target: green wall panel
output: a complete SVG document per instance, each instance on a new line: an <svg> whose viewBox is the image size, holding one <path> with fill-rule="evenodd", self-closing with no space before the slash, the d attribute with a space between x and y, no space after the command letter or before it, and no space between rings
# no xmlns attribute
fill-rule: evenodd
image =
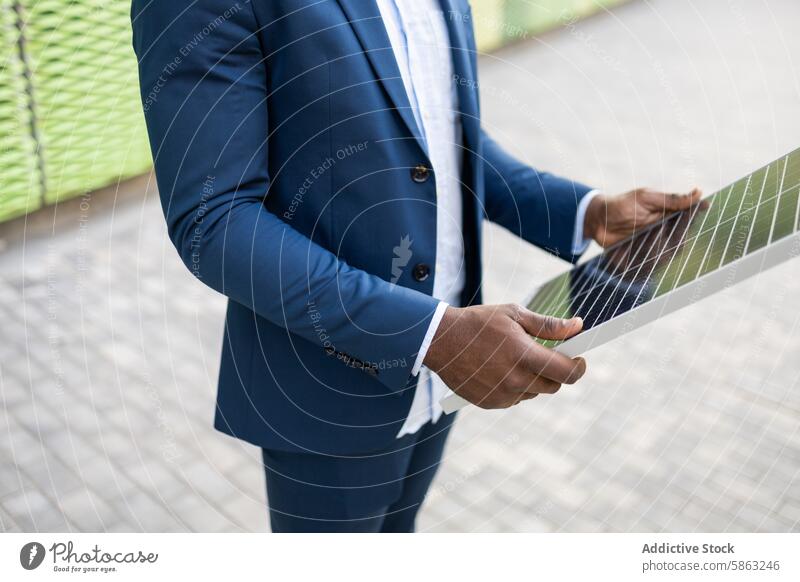
<svg viewBox="0 0 800 582"><path fill-rule="evenodd" d="M0 0L0 179L0 221L23 214L48 203L54 203L147 171L151 163L138 92L135 59L130 43L129 0ZM472 0L473 18L481 50L488 51L625 0ZM20 30L24 41L20 51Z"/></svg>
<svg viewBox="0 0 800 582"><path fill-rule="evenodd" d="M517 41L570 22L608 7L620 4L628 0L472 0L473 16L476 32L476 37L480 50L485 51L492 50L510 42Z"/></svg>
<svg viewBox="0 0 800 582"><path fill-rule="evenodd" d="M45 202L53 203L149 170L150 160L139 97L135 57L131 48L129 10L131 4L126 0L22 0L26 15L25 35L37 109L38 125L46 179Z"/></svg>
<svg viewBox="0 0 800 582"><path fill-rule="evenodd" d="M5 220L35 210L41 203L42 195L36 153L36 145L31 132L31 117L30 104L19 47L19 32L16 13L10 0L0 0L0 220Z"/></svg>
<svg viewBox="0 0 800 582"><path fill-rule="evenodd" d="M506 41L507 33L505 19L505 7L508 0L471 0L471 4L477 45L481 51L488 51L503 45Z"/></svg>

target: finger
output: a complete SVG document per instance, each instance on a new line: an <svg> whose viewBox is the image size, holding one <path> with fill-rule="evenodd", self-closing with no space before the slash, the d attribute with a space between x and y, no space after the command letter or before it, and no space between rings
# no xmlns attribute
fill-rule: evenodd
<svg viewBox="0 0 800 582"><path fill-rule="evenodd" d="M528 334L541 339L556 340L564 340L575 335L581 331L584 323L580 317L574 317L570 319L565 319L549 316L541 315L520 307L518 311L516 320Z"/></svg>
<svg viewBox="0 0 800 582"><path fill-rule="evenodd" d="M533 399L539 395L539 393L521 393L520 395L515 402L514 405L518 404L521 402Z"/></svg>
<svg viewBox="0 0 800 582"><path fill-rule="evenodd" d="M520 359L518 365L520 374L528 374L532 377L538 377L562 384L575 384L586 372L586 362L581 356L573 359L562 354L533 342L528 348ZM518 380L514 383L519 389L523 389L527 383Z"/></svg>
<svg viewBox="0 0 800 582"><path fill-rule="evenodd" d="M574 384L585 374L587 367L586 361L582 357L570 358L552 350L548 350L544 348L547 352L545 359L540 361L538 365L541 376L556 382L563 384Z"/></svg>
<svg viewBox="0 0 800 582"><path fill-rule="evenodd" d="M664 212L673 212L687 209L699 202L702 196L702 191L695 187L690 193L686 194L666 193L651 191L646 191L644 200L645 199L649 206Z"/></svg>
<svg viewBox="0 0 800 582"><path fill-rule="evenodd" d="M544 394L555 394L561 388L561 384L543 376L536 376L529 382L528 386L524 389L523 394L531 395Z"/></svg>

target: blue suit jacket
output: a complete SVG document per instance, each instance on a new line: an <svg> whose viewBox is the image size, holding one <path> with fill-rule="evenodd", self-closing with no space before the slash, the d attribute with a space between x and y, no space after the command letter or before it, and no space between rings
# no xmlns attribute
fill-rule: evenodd
<svg viewBox="0 0 800 582"><path fill-rule="evenodd" d="M345 454L378 450L394 440L412 402L414 381L409 374L438 301L431 297L436 272L436 175L415 168L430 167L376 3L364 0L132 0L133 42L140 66L141 91L161 198L170 236L188 269L203 282L229 297L215 424L219 430L266 448ZM577 203L590 188L528 167L505 153L481 128L477 85L476 48L467 0L442 0L451 38L463 129L463 187L466 278L463 305L481 301L481 223L486 217L539 246L570 260Z"/></svg>

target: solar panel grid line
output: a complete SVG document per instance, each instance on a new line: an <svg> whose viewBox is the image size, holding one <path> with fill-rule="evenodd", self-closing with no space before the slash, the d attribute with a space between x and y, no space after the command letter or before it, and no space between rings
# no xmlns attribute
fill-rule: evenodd
<svg viewBox="0 0 800 582"><path fill-rule="evenodd" d="M637 257L643 248L648 248L648 253L652 246L647 246L646 243L647 238L657 231L651 229L643 238L643 239L637 247L633 258ZM587 274L583 279L581 286L577 293L578 296L592 290L586 288L587 284L591 284L592 280L591 276ZM614 276L618 275L617 270L614 270L606 280L605 278L604 287L607 286ZM619 253L625 250L624 245L620 245L614 252ZM552 315L563 317L566 313L557 312ZM619 266L622 266L624 263L620 261ZM630 239L632 245L635 239ZM584 299L584 300L589 297L588 293ZM583 306L583 302L579 307L579 308ZM552 309L548 309L549 312Z"/></svg>
<svg viewBox="0 0 800 582"><path fill-rule="evenodd" d="M592 281L590 276L586 275L583 279L580 284L581 284L581 290L586 288L587 284L591 284ZM557 311L556 305L551 305L547 312L553 311L553 315L560 316L561 312ZM606 278L605 283L609 282Z"/></svg>
<svg viewBox="0 0 800 582"><path fill-rule="evenodd" d="M541 300L544 308L551 312L559 302L559 293L563 291L563 285L559 284L558 278L551 280L552 284L548 290L550 295L545 295Z"/></svg>
<svg viewBox="0 0 800 582"><path fill-rule="evenodd" d="M574 357L785 261L800 256L800 149L797 149L713 194L691 210L672 215L540 286L525 302L529 309L545 315L564 317L579 315L584 318L584 331L563 342L537 340L561 353ZM447 413L452 412L469 403L452 393L441 402Z"/></svg>
<svg viewBox="0 0 800 582"><path fill-rule="evenodd" d="M688 275L689 277L696 276L702 269L704 265L708 263L709 256L711 253L711 246L710 242L716 238L720 225L725 206L727 206L733 194L734 187L732 184L725 197L725 205L717 218L714 222L714 227L708 232L704 232L702 227L692 243L695 247L702 249L703 256L697 264L693 274L686 269L691 261L692 257L691 252L686 258L686 263L682 274L678 279L676 284L680 285L681 281L685 282L684 277ZM696 247L706 234L710 235L704 246ZM710 210L707 214L709 217L713 215Z"/></svg>
<svg viewBox="0 0 800 582"><path fill-rule="evenodd" d="M558 345L556 350L573 358L620 336L613 332L622 324L634 317L639 317L630 331L636 329L699 300L790 259L800 256L800 236L796 232L792 237L784 239L775 245L764 247L737 264L737 269L725 270L715 270L676 290L671 294L662 296L616 318L609 320ZM705 287L692 298L692 292L696 292L699 286Z"/></svg>
<svg viewBox="0 0 800 582"><path fill-rule="evenodd" d="M757 204L759 204L758 208L761 210L768 206L777 199L777 196L770 196L769 198L765 198L761 195L762 200ZM751 235L758 234L761 238L761 230L755 226L749 231ZM765 244L769 241L773 240L769 232L765 232L763 239ZM747 243L747 252L751 252L754 250L753 245ZM723 252L719 260L723 261L728 252ZM703 264L709 263L705 257L704 258ZM714 245L710 245L707 251L710 251L713 246ZM785 190L781 187L781 192L785 194ZM700 271L705 267L705 265L701 265ZM706 252L706 257L710 256L708 252ZM767 231L769 229L765 228L763 230ZM678 284L682 283L678 280ZM761 246L760 242L758 246ZM730 232L733 233L733 230ZM769 228L771 229L771 225Z"/></svg>
<svg viewBox="0 0 800 582"><path fill-rule="evenodd" d="M798 202L796 205L794 225L794 230L800 230L800 184L797 188L798 192Z"/></svg>
<svg viewBox="0 0 800 582"><path fill-rule="evenodd" d="M734 270L715 270L678 289L668 295L663 295L632 310L599 325L555 346L554 350L569 357L576 357L605 344L629 332L642 327L652 322L752 276L800 255L800 235L796 231L792 236L784 238L770 246L764 247L741 261ZM453 392L441 401L445 413L450 414L471 404Z"/></svg>
<svg viewBox="0 0 800 582"><path fill-rule="evenodd" d="M637 271L629 280L626 290L629 290L636 275L649 260L650 250L658 248L655 244L650 244L646 256L637 269ZM608 286L608 280L603 288L599 293L595 293L595 298L591 306L589 307L588 312L592 312L592 310L602 296L604 291ZM606 302L600 310L598 317L601 318L610 305L614 295L606 298ZM656 268L658 257L662 256L666 249L662 248L656 252L656 255L652 261L653 266L651 271ZM619 277L615 289L612 293L616 293L619 289L620 284L625 281L625 277ZM670 235L671 237L678 225L678 221L674 219L674 223L670 230ZM642 247L646 246L643 241L639 246ZM617 309L620 307L617 304ZM549 345L556 345L552 343ZM577 311L580 312L579 308Z"/></svg>
<svg viewBox="0 0 800 582"><path fill-rule="evenodd" d="M555 300L559 297L555 296L556 297L550 296L552 297L544 298L542 302L545 309L551 309L555 306L552 304L548 304L547 301L550 300ZM587 282L591 282L591 277L587 275L583 279L582 283L584 286Z"/></svg>
<svg viewBox="0 0 800 582"><path fill-rule="evenodd" d="M646 286L652 278L658 266L658 258L669 255L669 264L672 264L680 248L680 241L672 246L666 245L653 264L639 292L641 294L644 290ZM681 218L675 218L673 227L667 240L672 240L676 230L681 222ZM689 222L693 221L702 206L697 204L691 211ZM678 276L676 278L677 281L686 265L685 261L680 261L681 264ZM692 242L692 246L687 254L687 258L691 255L691 251L698 240L695 236ZM685 240L682 233L680 240ZM706 214L703 224L707 216ZM674 215L677 217L680 215Z"/></svg>
<svg viewBox="0 0 800 582"><path fill-rule="evenodd" d="M763 192L770 180L770 167L765 174L764 183L762 187L762 191L759 196L759 200L752 215L748 220L753 222L748 227L747 235L743 244L735 246L732 251L732 261L746 254L750 248L753 250L768 243L770 225L767 221L771 219L772 205L779 201L780 195L772 197L762 202ZM772 172L772 177L777 173Z"/></svg>
<svg viewBox="0 0 800 582"><path fill-rule="evenodd" d="M789 156L787 155L784 159L783 169L781 173L781 177L779 187L778 186L779 198L775 204L768 239L770 242L774 240L775 227L780 206L780 202L783 197L780 193L782 192L784 187L786 174L789 162ZM750 250L748 247L748 253Z"/></svg>
<svg viewBox="0 0 800 582"><path fill-rule="evenodd" d="M721 222L720 226L726 227L730 224L730 229L723 245L720 249L719 242L721 241L716 238L716 233L709 242L709 245L703 261L698 267L697 274L702 274L721 267L725 264L725 259L731 247L731 242L737 227L742 224L741 218L744 213L749 219L749 213L755 209L751 209L741 212L742 203L740 203L737 214ZM749 188L750 182L745 186L745 193Z"/></svg>
<svg viewBox="0 0 800 582"><path fill-rule="evenodd" d="M760 217L767 208L761 205L761 201L768 182L770 167L768 167L765 173L764 180L762 184L758 202L756 205L753 220L753 226L749 228L745 242L743 246L743 251L745 254L751 243L754 231Z"/></svg>
<svg viewBox="0 0 800 582"><path fill-rule="evenodd" d="M685 273L691 257L694 250L697 246L698 241L701 240L701 236L695 236L691 242L691 246L683 261L681 262L680 269L677 276L675 277L676 285L679 285ZM707 212L704 214L703 221L698 230L702 231L709 217L712 217L711 213ZM695 208L695 212L699 211L701 206L699 205ZM655 294L659 293L657 288L654 293Z"/></svg>
<svg viewBox="0 0 800 582"><path fill-rule="evenodd" d="M636 269L636 273L634 273L634 278L642 268L647 262L657 258L666 249L662 248L659 250L655 244L647 244L650 237L657 238L657 229L652 231L638 243L636 255L629 261L620 263L621 266L632 263L635 265L630 270ZM641 249L647 249L644 257L637 268L635 260ZM620 270L615 268L614 274L604 285L605 289L608 285L608 281L613 279ZM624 276L628 271L627 269L619 275L619 282L624 281ZM677 220L670 230L670 237L677 226ZM656 254L651 260L651 251L656 250Z"/></svg>
<svg viewBox="0 0 800 582"><path fill-rule="evenodd" d="M725 210L733 195L735 184L732 184L728 190L724 198L725 200L724 205L717 219L714 224L713 230L710 235L710 239L714 240L719 229ZM707 263L712 246L709 240L709 244L706 244L703 253L703 257L697 267L696 273L699 273ZM695 244L703 235L701 232L696 238ZM691 253L686 258L687 266L691 258ZM707 214L711 215L711 211ZM681 279L678 279L678 284Z"/></svg>
<svg viewBox="0 0 800 582"><path fill-rule="evenodd" d="M693 240L702 235L709 234L709 232L713 232L713 230L708 230L710 231L699 232L695 235L686 239L682 242L688 242ZM715 229L719 227L730 223L735 218L727 218L723 223L719 223L715 224ZM677 249L679 245L674 245L665 250L669 251L673 251ZM629 272L637 267L633 266L630 270L623 271L622 275L628 274ZM753 212L756 208L754 207L744 212ZM727 248L727 240L726 243L726 247L723 247L722 251L725 251ZM774 197L769 198L774 201L775 197ZM767 202L770 200L766 200L763 202Z"/></svg>
<svg viewBox="0 0 800 582"><path fill-rule="evenodd" d="M797 189L791 187L785 188L786 178L790 161L790 155L787 155L784 159L783 169L778 187L779 196L767 201L766 208L772 207L772 215L770 218L770 225L769 232L764 236L761 235L761 229L754 228L755 239L751 239L746 252L749 253L764 245L774 242L778 238L790 233L793 229L784 230L784 226L780 221L782 215L780 209L784 206L784 212L791 210L791 206L785 208L786 204L792 205L793 200L796 202ZM776 229L780 223L780 229Z"/></svg>
<svg viewBox="0 0 800 582"><path fill-rule="evenodd" d="M713 271L678 289L670 295L664 295L618 317L614 318L580 334L554 347L554 350L571 358L576 357L660 318L741 281L800 255L800 235L796 232L790 237L782 239L773 245L762 248L742 261L739 268L728 273L724 270ZM445 413L450 414L467 406L470 403L454 393L443 399L441 403Z"/></svg>
<svg viewBox="0 0 800 582"><path fill-rule="evenodd" d="M542 302L549 302L558 294L559 290L559 283L558 279L551 279L543 285L541 289L543 293L541 299Z"/></svg>
<svg viewBox="0 0 800 582"><path fill-rule="evenodd" d="M754 250L768 243L769 232L772 207L780 198L780 194L762 201L763 195L763 190L769 185L771 187L770 179L776 177L777 173L771 165L765 174L764 181L757 205L754 208L754 212L746 220L752 222L746 226L748 230L747 236L743 244L737 245L731 250L732 261L746 255L749 249ZM777 182L774 189L777 191ZM775 164L779 164L779 160Z"/></svg>
<svg viewBox="0 0 800 582"><path fill-rule="evenodd" d="M706 232L705 225L708 221L708 218L711 212L707 212L705 216L700 228L701 232ZM684 266L683 264L680 271L684 270L689 260L694 251L694 249L690 247L691 251L684 260ZM766 202L766 199L760 190L759 193L761 200L759 203L761 208L763 208L763 206ZM785 197L787 194L787 192L791 192L793 190L791 188L787 189L780 186L778 186ZM676 284L681 284L682 275L681 275L679 270L679 276L675 278L677 279ZM773 240L773 238L768 231L766 235L767 240ZM694 238L693 245L696 244L699 239L699 235ZM714 228L716 231L719 227L719 221L717 221ZM726 197L725 202L725 206L730 201L730 197ZM721 217L725 217L725 209L722 210ZM717 198L719 200L720 194L724 194L724 192L717 194ZM786 166L787 162L784 160L784 169ZM659 288L657 293L661 293L661 288ZM772 214L774 217L775 210L769 214ZM795 206L794 208L795 210L799 207ZM722 255L726 249L724 247ZM692 240L691 236L688 240ZM774 223L774 220L769 222ZM720 203L717 201L717 205ZM726 247L728 242L726 241ZM674 260L674 256L671 260ZM728 238L731 239L730 235ZM661 284L663 285L664 280ZM605 287L606 283L603 284ZM772 228L770 224L770 229ZM639 302L637 300L635 303ZM709 253L705 253L706 255ZM644 282L647 283L647 281Z"/></svg>
<svg viewBox="0 0 800 582"><path fill-rule="evenodd" d="M764 221L769 220L769 231L763 234L757 234L756 239L752 237L744 254L748 254L765 245L774 242L775 228L777 221L778 211L782 202L785 200L786 194L780 194L777 198L766 205L765 216ZM784 185L786 172L789 160L787 156L784 160L783 168L778 186L778 192L782 192ZM768 212L771 207L771 214Z"/></svg>
<svg viewBox="0 0 800 582"><path fill-rule="evenodd" d="M668 252L675 250L676 246L671 246L673 247L666 247L665 250L665 255L667 251ZM620 273L617 271L613 274L620 275L625 275L629 272L628 271L622 272L624 273ZM709 231L704 231L706 232L698 233L698 235L703 234L705 234ZM715 226L716 229L719 225L718 222ZM609 249L610 251L614 249ZM693 240L691 239L686 239L689 240ZM632 261L628 261L629 263Z"/></svg>
<svg viewBox="0 0 800 582"><path fill-rule="evenodd" d="M612 291L612 294L617 293L621 284L622 284L625 279L620 277L616 282L615 287ZM597 294L597 295L589 308L590 312L594 308L601 296L601 294ZM601 308L600 312L603 313L607 309L610 304L610 299L612 298L607 298L605 305ZM640 272L642 267L646 264L646 260L641 262L634 277ZM604 289L608 289L608 281L604 284ZM632 280L630 280L627 289L630 289L630 285L632 284ZM650 254L649 249L646 257ZM614 279L612 276L609 281Z"/></svg>
<svg viewBox="0 0 800 582"><path fill-rule="evenodd" d="M618 252L624 249L624 243L620 243L617 247L615 251L611 252ZM651 226L641 232L647 232L647 236L649 236L653 230ZM638 256L638 253L641 249L644 244L642 240L640 245L637 249L636 253ZM591 277L587 275L584 279L584 283L591 281ZM553 298L554 297L549 297L542 302L545 303L545 307L549 307L546 303L547 299L557 299L557 297ZM631 244L633 243L633 239L631 239ZM558 288L555 285L554 288Z"/></svg>
<svg viewBox="0 0 800 582"><path fill-rule="evenodd" d="M637 304L640 298L652 276L658 265L657 261L654 261L652 267L649 272L645 281L641 286L641 287L633 301L634 304ZM701 208L699 204L692 209L691 219L690 220L694 218ZM621 306L621 304L616 307L614 312L611 316L612 318L616 316ZM678 226L681 220L676 220L673 228L673 232ZM683 266L681 269L685 268L685 262ZM670 261L675 257L673 256ZM696 241L695 239L693 246ZM690 248L689 255L691 252ZM631 286L633 283L631 281ZM678 278L679 280L680 273ZM677 244L676 247L677 250Z"/></svg>
<svg viewBox="0 0 800 582"><path fill-rule="evenodd" d="M675 246L665 247L659 254L654 257L647 259L644 263L653 263L650 272L652 273L658 265L657 260L669 253L675 253L679 248L676 244ZM605 287L607 287L607 282L598 291L596 287L592 287L588 289L583 290L580 295L592 296L603 292ZM630 269L622 272L621 276L625 276L632 272L635 269L641 269L635 266Z"/></svg>
<svg viewBox="0 0 800 582"><path fill-rule="evenodd" d="M798 199L800 196L800 187L796 188L789 188L779 202L775 223L771 237L772 242L792 233L795 228L795 216L797 211Z"/></svg>
<svg viewBox="0 0 800 582"><path fill-rule="evenodd" d="M722 266L730 248L731 242L737 229L736 227L741 224L743 217L750 209L743 212L744 203L747 198L747 193L752 183L752 174L748 179L744 189L744 193L739 202L739 206L734 216L732 217L733 223L722 251L719 262L716 268L718 268Z"/></svg>
<svg viewBox="0 0 800 582"><path fill-rule="evenodd" d="M739 200L739 204L736 209L732 214L728 215L729 209L729 203L734 197L740 182L736 182L733 186L726 197L725 204L720 213L716 228L709 241L703 260L698 266L697 274L702 273L711 268L716 253L720 254L720 262L716 264L718 267L723 259L734 231L737 217L740 215L744 197ZM720 227L726 226L730 223L731 228L723 247L719 248L721 238L716 238ZM752 174L744 182L743 191L743 195L749 191L752 180Z"/></svg>
<svg viewBox="0 0 800 582"><path fill-rule="evenodd" d="M595 297L595 301L588 307L590 311L596 304L596 300L606 289L610 281L616 277L623 277L623 278L635 270L641 270L641 267L648 263L652 264L651 272L657 265L657 260L668 253L674 253L678 248L676 245L669 247L664 247L658 255L651 257L648 252L645 259L638 265L633 259L627 262L633 262L634 266L621 272L618 268L611 272L611 277L604 277L604 281L601 285L586 287L585 285L575 293L575 296L584 298L577 307L576 311L583 309L586 304L586 300L590 297ZM632 258L637 259L638 254Z"/></svg>

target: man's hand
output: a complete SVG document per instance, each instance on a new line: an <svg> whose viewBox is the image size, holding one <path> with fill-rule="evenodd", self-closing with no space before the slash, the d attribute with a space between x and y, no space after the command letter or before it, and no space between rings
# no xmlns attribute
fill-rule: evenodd
<svg viewBox="0 0 800 582"><path fill-rule="evenodd" d="M437 373L452 390L468 401L482 408L492 409L508 407L541 394L555 394L564 383L573 384L586 372L586 363L583 358L571 359L539 344L529 336L558 340L567 339L582 330L582 321L578 318L567 320L542 316L514 304L458 308L448 307L425 357L424 364Z"/></svg>
<svg viewBox="0 0 800 582"><path fill-rule="evenodd" d="M584 237L593 239L606 248L630 236L635 232L662 219L667 215L677 211L686 210L700 201L702 194L697 187L687 194L668 194L644 188L640 188L617 196L598 195L590 203L587 209L584 226Z"/></svg>

